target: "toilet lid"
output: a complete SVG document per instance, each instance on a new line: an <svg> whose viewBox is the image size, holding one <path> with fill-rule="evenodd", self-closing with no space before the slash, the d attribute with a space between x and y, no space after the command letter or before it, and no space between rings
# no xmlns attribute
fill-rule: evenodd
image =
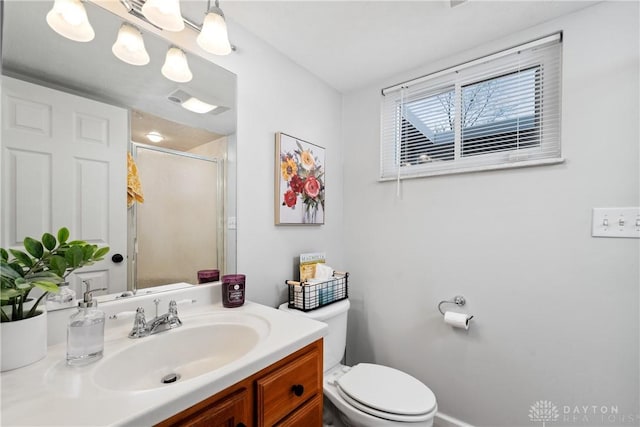
<svg viewBox="0 0 640 427"><path fill-rule="evenodd" d="M399 421L408 418L430 414L436 407L436 400L432 391L425 385L415 378L401 371L389 367L372 364L362 363L353 367L337 380L338 390L343 397L362 410L376 416Z"/></svg>

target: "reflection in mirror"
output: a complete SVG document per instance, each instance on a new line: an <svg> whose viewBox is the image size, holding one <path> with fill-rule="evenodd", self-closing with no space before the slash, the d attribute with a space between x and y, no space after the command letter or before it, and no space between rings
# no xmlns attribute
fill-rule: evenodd
<svg viewBox="0 0 640 427"><path fill-rule="evenodd" d="M90 2L84 2L89 20L95 31L95 39L86 43L73 42L57 34L47 25L45 18L54 1L3 2L2 43L2 247L20 247L24 236L37 236L66 225L76 238L112 248L105 261L79 271L70 278L71 287L79 294L81 280L91 279L94 287L108 287L109 291L118 295L127 290L179 282L196 283L197 270L216 268L222 273L235 272L235 252L227 252L226 247L235 248L235 230L225 230L226 216L235 216L235 208L227 201L235 199L235 179L229 175L236 167L227 160L234 158L236 119L236 75L186 51L193 79L185 83L177 83L164 77L161 71L170 44L152 34L141 31L150 62L143 66L130 65L115 57L111 50L122 24L121 18ZM139 176L145 201L127 209L126 197L127 173L127 152L131 152L139 170ZM184 105L193 96L217 108L203 114L187 110ZM204 236L201 243L189 241L180 249L177 237ZM145 24L132 17L133 24L143 30ZM153 242L142 237L140 233L160 239ZM207 2L202 2L203 17ZM169 190L168 183L177 185Z"/></svg>
<svg viewBox="0 0 640 427"><path fill-rule="evenodd" d="M132 150L140 179L144 184L144 203L135 204L129 234L134 240L132 245L138 249L129 265L138 289L178 282L197 283L197 271L208 269L219 269L224 263L223 239L222 233L219 233L224 179L224 155L226 151L226 136L200 129L188 128L158 117L138 111L132 111ZM195 212L207 213L211 220L195 223L190 220ZM148 135L150 128L154 142L151 146Z"/></svg>

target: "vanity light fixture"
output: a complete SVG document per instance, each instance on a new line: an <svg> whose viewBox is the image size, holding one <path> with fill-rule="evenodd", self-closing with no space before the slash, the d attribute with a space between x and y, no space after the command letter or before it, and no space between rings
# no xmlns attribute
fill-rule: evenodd
<svg viewBox="0 0 640 427"><path fill-rule="evenodd" d="M159 132L155 131L152 131L146 134L147 139L154 143L158 143L164 140L164 138Z"/></svg>
<svg viewBox="0 0 640 427"><path fill-rule="evenodd" d="M88 19L85 7L80 0L55 0L52 9L46 14L46 20L49 26L57 33L69 39L80 42L88 42L94 39L95 33Z"/></svg>
<svg viewBox="0 0 640 427"><path fill-rule="evenodd" d="M228 55L232 50L228 37L227 27L224 14L222 10L219 6L219 1L215 0L215 6L210 7L206 15L199 35L196 40L198 45L207 52L219 55Z"/></svg>
<svg viewBox="0 0 640 427"><path fill-rule="evenodd" d="M173 46L167 52L165 62L161 69L162 74L168 79L180 83L184 83L192 80L193 76L188 64L185 52L180 48Z"/></svg>
<svg viewBox="0 0 640 427"><path fill-rule="evenodd" d="M112 51L115 56L122 61L132 65L140 66L148 64L150 61L150 57L146 50L141 32L136 28L129 24L123 23L119 29L117 39L112 47Z"/></svg>
<svg viewBox="0 0 640 427"><path fill-rule="evenodd" d="M182 107L190 111L200 114L205 114L217 108L218 106L206 103L195 97L191 97L180 104Z"/></svg>
<svg viewBox="0 0 640 427"><path fill-rule="evenodd" d="M149 20L153 24L165 30L177 32L184 30L184 21L181 13L179 0L146 0L142 6L141 11L145 18Z"/></svg>

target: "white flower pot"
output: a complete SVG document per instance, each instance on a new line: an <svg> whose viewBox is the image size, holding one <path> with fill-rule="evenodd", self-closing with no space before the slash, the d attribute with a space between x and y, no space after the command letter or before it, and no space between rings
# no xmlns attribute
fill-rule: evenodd
<svg viewBox="0 0 640 427"><path fill-rule="evenodd" d="M23 312L25 313L29 311L32 308L36 301L36 299L32 298L30 298L24 302L23 307ZM5 305L1 306L2 311L10 317L11 317L12 312L12 308L13 306L9 304L10 305Z"/></svg>
<svg viewBox="0 0 640 427"><path fill-rule="evenodd" d="M47 319L46 312L44 309L41 314L27 319L17 321L0 323L1 349L1 370L2 372L22 367L33 363L45 357L47 352Z"/></svg>

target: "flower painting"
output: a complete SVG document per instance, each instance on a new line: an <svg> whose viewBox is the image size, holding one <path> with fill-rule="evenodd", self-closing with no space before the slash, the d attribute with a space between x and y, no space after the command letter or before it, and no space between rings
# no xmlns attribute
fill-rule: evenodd
<svg viewBox="0 0 640 427"><path fill-rule="evenodd" d="M325 207L325 177L324 148L312 144L283 133L276 133L276 183L275 194L276 198L275 211L275 224L323 224Z"/></svg>

